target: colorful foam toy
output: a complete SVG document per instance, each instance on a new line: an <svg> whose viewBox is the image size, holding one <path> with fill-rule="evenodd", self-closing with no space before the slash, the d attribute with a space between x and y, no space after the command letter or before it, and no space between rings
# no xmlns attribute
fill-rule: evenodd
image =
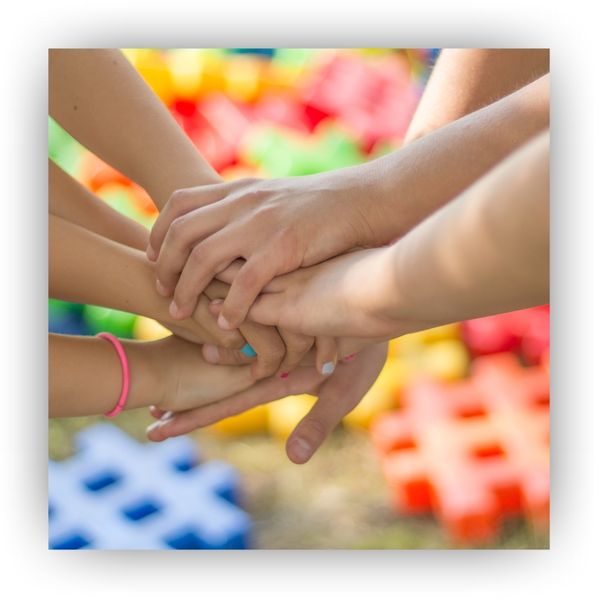
<svg viewBox="0 0 600 600"><path fill-rule="evenodd" d="M171 439L160 444L140 444L112 425L98 425L81 432L77 437L78 454L62 462L49 462L49 549L241 549L249 547L252 526L250 518L237 504L239 492L239 478L232 466L216 461L200 463L196 445L187 437Z"/></svg>
<svg viewBox="0 0 600 600"><path fill-rule="evenodd" d="M465 544L490 543L498 534L504 519L511 516L523 516L542 531L548 528L549 497L549 383L546 369L541 366L523 367L514 354L502 353L475 358L470 379L451 383L427 380L414 383L405 391L403 409L378 416L372 426L372 439L380 455L395 507L402 514L433 513L454 541Z"/></svg>
<svg viewBox="0 0 600 600"><path fill-rule="evenodd" d="M549 350L549 336L550 332L549 313L549 305L532 308L462 322L462 333L464 341L472 354L476 356L507 351L513 351L521 354L525 361L530 364L539 364L543 356Z"/></svg>

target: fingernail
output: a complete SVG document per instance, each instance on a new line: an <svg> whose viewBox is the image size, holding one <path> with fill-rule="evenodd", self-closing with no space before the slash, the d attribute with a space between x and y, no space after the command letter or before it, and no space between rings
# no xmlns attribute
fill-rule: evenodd
<svg viewBox="0 0 600 600"><path fill-rule="evenodd" d="M206 361L212 364L216 364L219 360L219 353L218 349L215 345L209 344L205 344L203 348L203 355Z"/></svg>
<svg viewBox="0 0 600 600"><path fill-rule="evenodd" d="M171 411L167 411L161 416L160 421L164 423L165 421L170 420L173 415L173 412Z"/></svg>
<svg viewBox="0 0 600 600"><path fill-rule="evenodd" d="M231 326L227 320L222 316L224 315L219 315L217 323L220 328L227 330L232 330Z"/></svg>
<svg viewBox="0 0 600 600"><path fill-rule="evenodd" d="M349 362L353 361L356 358L357 354L358 353L353 353L355 354L351 354L343 358L344 363L345 362Z"/></svg>
<svg viewBox="0 0 600 600"><path fill-rule="evenodd" d="M331 361L324 364L323 365L321 370L321 374L326 375L330 375L334 372L335 368L335 364Z"/></svg>
<svg viewBox="0 0 600 600"><path fill-rule="evenodd" d="M158 429L163 425L159 419L158 421L156 421L146 428L146 433L148 434Z"/></svg>
<svg viewBox="0 0 600 600"><path fill-rule="evenodd" d="M216 306L214 305L219 305L223 303L223 299L213 299L208 303L211 305Z"/></svg>
<svg viewBox="0 0 600 600"><path fill-rule="evenodd" d="M242 353L246 356L250 358L256 357L258 355L257 354L250 344L246 343L242 349L241 350Z"/></svg>
<svg viewBox="0 0 600 600"><path fill-rule="evenodd" d="M180 313L180 310L178 306L174 300L170 303L169 310L170 315L174 318L178 318Z"/></svg>
<svg viewBox="0 0 600 600"><path fill-rule="evenodd" d="M156 288L159 294L163 296L168 296L169 292L167 288L157 279L156 282Z"/></svg>
<svg viewBox="0 0 600 600"><path fill-rule="evenodd" d="M280 376L281 379L286 379L288 378L290 373L288 372L283 372L285 373L281 373Z"/></svg>
<svg viewBox="0 0 600 600"><path fill-rule="evenodd" d="M294 458L300 462L306 462L310 458L312 451L311 447L307 441L302 438L296 438L290 443L289 450Z"/></svg>
<svg viewBox="0 0 600 600"><path fill-rule="evenodd" d="M147 258L152 261L155 261L157 257L157 253L156 252L150 244L147 247L146 252Z"/></svg>

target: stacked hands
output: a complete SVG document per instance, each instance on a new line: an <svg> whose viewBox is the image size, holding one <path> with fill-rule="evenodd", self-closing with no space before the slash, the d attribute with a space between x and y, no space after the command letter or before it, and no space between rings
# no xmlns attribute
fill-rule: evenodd
<svg viewBox="0 0 600 600"><path fill-rule="evenodd" d="M310 393L319 398L288 439L287 454L293 462L305 463L346 413L359 403L384 366L389 338L446 323L548 302L548 56L546 51L443 50L401 149L359 166L308 176L272 180L246 179L226 183L209 167L161 103L117 50L63 50L50 52L50 114L81 143L147 190L161 212L150 233L112 209L50 162L50 296L135 312L161 321L174 335L155 342L121 341L131 366L131 387L126 408L148 406L157 420L147 431L153 442L183 434L289 394ZM120 373L111 348L103 340L50 336L50 416L104 413L118 393ZM85 405L80 390L87 390ZM501 77L493 72L501 64Z"/></svg>
<svg viewBox="0 0 600 600"><path fill-rule="evenodd" d="M347 179L338 173L332 178L328 174L285 180L248 179L175 191L168 201L152 229L146 255L155 265L157 293L170 300L169 315L176 323L193 317L206 294L210 299L208 309L223 333L238 331L258 351L256 360L236 347L205 343L201 350L206 363L223 365L250 365L254 386L221 402L176 415L153 407L152 414L161 419L148 430L149 439L158 441L222 419L268 401L296 393L314 393L320 399L289 440L288 455L296 462L305 462L342 417L360 401L378 375L387 357L387 343L376 343L392 337L392 321L376 314L371 315L346 300L353 297L343 289L341 280L349 276L344 288L358 287L378 278L364 269L361 264L371 253L357 249L384 241L369 237L369 221L360 206L361 197L358 186L344 185ZM337 303L336 292L347 301ZM343 252L348 254L324 261Z"/></svg>

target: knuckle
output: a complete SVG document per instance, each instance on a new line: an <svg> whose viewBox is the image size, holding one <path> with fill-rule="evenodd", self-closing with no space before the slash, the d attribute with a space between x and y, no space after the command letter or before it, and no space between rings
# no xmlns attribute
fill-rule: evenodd
<svg viewBox="0 0 600 600"><path fill-rule="evenodd" d="M225 333L222 337L221 342L222 346L230 350L239 350L245 344L240 340L239 336L234 333L225 332Z"/></svg>
<svg viewBox="0 0 600 600"><path fill-rule="evenodd" d="M260 269L255 265L251 265L247 263L243 270L238 275L239 282L238 283L240 290L252 290L262 285L262 277Z"/></svg>
<svg viewBox="0 0 600 600"><path fill-rule="evenodd" d="M179 189L174 191L170 197L168 203L168 205L176 209L180 208L186 203L188 196L187 190L183 189Z"/></svg>
<svg viewBox="0 0 600 600"><path fill-rule="evenodd" d="M200 265L204 263L205 252L202 244L197 244L192 250L190 254L190 259L196 264Z"/></svg>
<svg viewBox="0 0 600 600"><path fill-rule="evenodd" d="M323 440L327 436L329 432L329 428L327 426L322 420L312 416L307 416L303 423L303 428L308 435L314 440Z"/></svg>

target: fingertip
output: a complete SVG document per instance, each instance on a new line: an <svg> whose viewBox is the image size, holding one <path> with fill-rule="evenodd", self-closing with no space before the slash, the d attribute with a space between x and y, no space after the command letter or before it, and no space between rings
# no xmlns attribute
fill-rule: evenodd
<svg viewBox="0 0 600 600"><path fill-rule="evenodd" d="M146 253L147 257L150 261L155 262L158 257L158 254L150 244L149 243L146 249Z"/></svg>
<svg viewBox="0 0 600 600"><path fill-rule="evenodd" d="M296 464L305 464L312 457L314 450L308 441L301 437L292 437L288 442L286 449L288 457Z"/></svg>
<svg viewBox="0 0 600 600"><path fill-rule="evenodd" d="M227 319L223 314L222 311L219 315L217 322L218 326L222 329L229 331L236 329L237 327L230 323Z"/></svg>
<svg viewBox="0 0 600 600"><path fill-rule="evenodd" d="M323 364L320 368L320 373L325 376L330 376L335 371L336 365L334 361L328 361Z"/></svg>
<svg viewBox="0 0 600 600"><path fill-rule="evenodd" d="M170 289L165 286L159 279L156 279L155 284L156 289L159 294L160 295L164 297L171 296Z"/></svg>

